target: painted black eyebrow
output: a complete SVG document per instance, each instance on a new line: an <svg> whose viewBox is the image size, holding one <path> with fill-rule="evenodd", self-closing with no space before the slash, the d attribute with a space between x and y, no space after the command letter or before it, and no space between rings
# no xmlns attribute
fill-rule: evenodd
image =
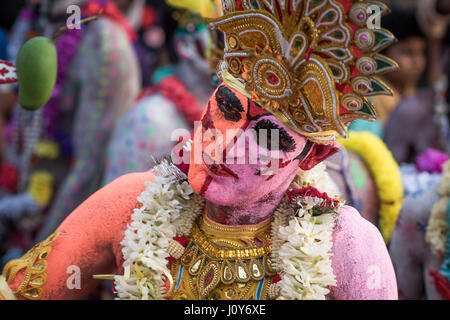
<svg viewBox="0 0 450 320"><path fill-rule="evenodd" d="M304 160L313 146L315 144L311 141L309 140L308 139L304 148L300 154L293 160L297 160L298 159L301 164L303 160Z"/></svg>
<svg viewBox="0 0 450 320"><path fill-rule="evenodd" d="M291 152L295 150L296 144L294 138L284 129L268 119L265 119L258 121L254 128L257 131L261 129L265 129L268 130L268 134L270 137L270 130L274 129L279 131L280 144L282 142L285 144L279 146L282 151L287 152ZM259 144L259 133L256 138ZM270 143L269 139L268 139L267 143Z"/></svg>
<svg viewBox="0 0 450 320"><path fill-rule="evenodd" d="M224 115L226 120L237 122L242 119L241 112L245 112L241 102L231 90L227 86L220 86L215 95L216 100L218 108Z"/></svg>

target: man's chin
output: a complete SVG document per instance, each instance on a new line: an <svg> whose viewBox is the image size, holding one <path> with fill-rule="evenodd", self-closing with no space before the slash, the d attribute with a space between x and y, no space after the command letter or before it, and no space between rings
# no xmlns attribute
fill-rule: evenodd
<svg viewBox="0 0 450 320"><path fill-rule="evenodd" d="M191 186L196 193L202 195L203 197L205 192L208 188L209 183L210 185L211 180L206 169L204 165L199 165L191 164L189 168L188 175L188 181Z"/></svg>
<svg viewBox="0 0 450 320"><path fill-rule="evenodd" d="M233 178L225 177L211 177L208 187L202 195L205 199L217 205L228 207L238 207L243 204L248 203L249 199L249 190L242 191L233 181L232 183Z"/></svg>

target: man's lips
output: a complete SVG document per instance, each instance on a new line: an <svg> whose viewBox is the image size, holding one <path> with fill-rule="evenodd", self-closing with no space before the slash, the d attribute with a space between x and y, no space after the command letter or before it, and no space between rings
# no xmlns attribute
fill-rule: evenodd
<svg viewBox="0 0 450 320"><path fill-rule="evenodd" d="M205 163L205 165L209 173L214 174L212 175L227 177L232 177L236 179L239 179L238 175L229 168L222 164L216 164L212 159L212 158L205 154L204 153L204 157L208 159L210 164Z"/></svg>
<svg viewBox="0 0 450 320"><path fill-rule="evenodd" d="M217 176L228 177L232 177L236 179L239 179L238 175L232 171L232 170L225 166L221 164L209 164L211 165L205 164L206 167L210 173Z"/></svg>

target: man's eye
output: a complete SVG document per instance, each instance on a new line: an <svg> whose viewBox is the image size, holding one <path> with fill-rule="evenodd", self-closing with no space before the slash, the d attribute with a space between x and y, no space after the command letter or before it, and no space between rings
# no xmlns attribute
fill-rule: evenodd
<svg viewBox="0 0 450 320"><path fill-rule="evenodd" d="M285 130L269 120L265 119L259 121L254 128L256 135L256 140L259 145L265 147L270 150L280 150L286 152L290 152L295 151L296 145L294 140ZM278 141L277 145L272 145L272 135L272 130L277 130L278 134ZM265 132L260 130L265 129ZM273 138L276 139L276 135Z"/></svg>
<svg viewBox="0 0 450 320"><path fill-rule="evenodd" d="M230 121L237 122L241 120L242 118L241 112L245 112L240 101L232 91L225 86L221 86L216 93L216 99L218 107L224 115L225 119Z"/></svg>

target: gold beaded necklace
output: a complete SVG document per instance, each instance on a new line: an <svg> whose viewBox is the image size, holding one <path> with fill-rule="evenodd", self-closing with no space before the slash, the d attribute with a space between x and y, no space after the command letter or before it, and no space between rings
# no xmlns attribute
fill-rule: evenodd
<svg viewBox="0 0 450 320"><path fill-rule="evenodd" d="M267 298L267 289L276 273L272 266L270 256L271 252L270 235L272 218L258 225L246 226L226 226L212 222L204 215L198 218L198 222L193 225L188 246L180 260L172 263L172 274L175 279L180 279L180 283L170 295L177 299L245 299L254 298L259 285L261 288L257 298Z"/></svg>

